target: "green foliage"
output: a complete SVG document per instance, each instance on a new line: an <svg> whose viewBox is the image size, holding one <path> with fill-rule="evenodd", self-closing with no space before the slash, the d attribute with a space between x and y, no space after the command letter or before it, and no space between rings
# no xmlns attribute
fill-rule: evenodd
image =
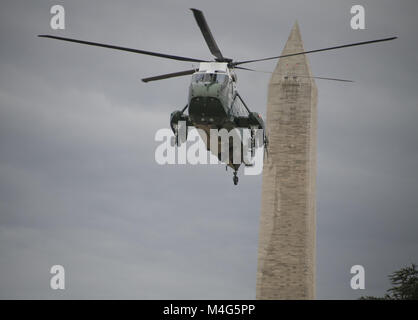
<svg viewBox="0 0 418 320"><path fill-rule="evenodd" d="M392 286L383 297L379 297L367 296L359 298L362 300L418 300L418 270L416 264L411 264L411 266L404 267L399 270L392 273L389 276Z"/></svg>
<svg viewBox="0 0 418 320"><path fill-rule="evenodd" d="M392 273L389 277L393 286L393 287L388 290L388 294L390 295L391 299L404 300L418 300L418 270L416 265L412 263L412 265L401 269Z"/></svg>

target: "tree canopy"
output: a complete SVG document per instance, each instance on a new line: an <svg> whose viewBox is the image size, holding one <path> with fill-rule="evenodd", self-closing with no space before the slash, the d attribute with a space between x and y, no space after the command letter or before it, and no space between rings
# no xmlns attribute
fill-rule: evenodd
<svg viewBox="0 0 418 320"><path fill-rule="evenodd" d="M362 297L359 299L382 300L418 300L418 272L417 265L411 263L411 266L404 267L399 270L394 272L388 276L391 282L392 286L386 293L383 297L378 297L368 296Z"/></svg>

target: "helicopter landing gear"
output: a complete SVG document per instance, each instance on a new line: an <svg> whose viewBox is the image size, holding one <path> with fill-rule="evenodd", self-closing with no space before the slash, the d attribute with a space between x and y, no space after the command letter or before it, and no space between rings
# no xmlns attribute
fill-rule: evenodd
<svg viewBox="0 0 418 320"><path fill-rule="evenodd" d="M178 128L176 128L175 133L175 144L178 148L180 146L179 139L179 135Z"/></svg>
<svg viewBox="0 0 418 320"><path fill-rule="evenodd" d="M254 158L255 156L256 143L255 138L255 128L251 128L251 132L250 145L251 157Z"/></svg>
<svg viewBox="0 0 418 320"><path fill-rule="evenodd" d="M170 140L170 145L173 147L178 147L180 146L180 142L179 135L177 127L173 129L174 133L174 137L173 135Z"/></svg>
<svg viewBox="0 0 418 320"><path fill-rule="evenodd" d="M234 185L237 185L238 184L238 180L239 180L237 175L237 171L234 171L234 174L233 179Z"/></svg>

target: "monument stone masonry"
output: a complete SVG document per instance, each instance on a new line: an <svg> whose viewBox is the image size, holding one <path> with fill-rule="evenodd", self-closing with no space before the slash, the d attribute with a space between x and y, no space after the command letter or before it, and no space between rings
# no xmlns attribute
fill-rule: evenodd
<svg viewBox="0 0 418 320"><path fill-rule="evenodd" d="M317 90L306 55L298 55L279 59L270 81L268 91L268 100L266 121L269 138L269 154L265 159L263 171L261 215L260 220L256 299L314 299L315 295L316 201L317 97ZM304 51L303 45L297 21L292 29L282 55Z"/></svg>

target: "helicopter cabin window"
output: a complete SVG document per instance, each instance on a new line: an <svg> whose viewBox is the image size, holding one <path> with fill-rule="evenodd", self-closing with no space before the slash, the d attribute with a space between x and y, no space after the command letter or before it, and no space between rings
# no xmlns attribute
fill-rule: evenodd
<svg viewBox="0 0 418 320"><path fill-rule="evenodd" d="M198 73L193 75L192 80L194 82L214 83L218 83L223 84L227 82L228 78L228 76L224 73Z"/></svg>

